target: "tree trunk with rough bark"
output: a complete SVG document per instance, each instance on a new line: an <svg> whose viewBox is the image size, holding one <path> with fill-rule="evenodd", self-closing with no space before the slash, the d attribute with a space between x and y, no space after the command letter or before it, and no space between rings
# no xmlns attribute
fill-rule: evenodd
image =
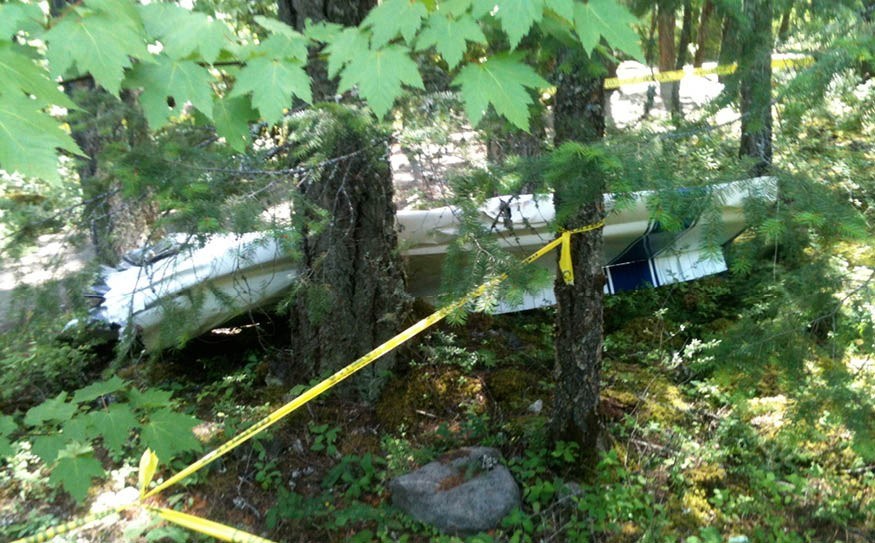
<svg viewBox="0 0 875 543"><path fill-rule="evenodd" d="M675 69L682 70L686 62L687 54L687 49L690 43L692 32L692 0L685 0L683 6L683 17L682 28L677 51L677 57L675 65ZM681 119L683 115L682 110L679 91L680 87L680 82L674 82L671 106L671 111L673 119Z"/></svg>
<svg viewBox="0 0 875 543"><path fill-rule="evenodd" d="M735 18L732 14L726 14L723 21L721 43L718 58L718 65L723 66L729 65L737 60L739 48L739 42L738 37L739 25ZM734 76L719 75L719 81L725 85L735 80Z"/></svg>
<svg viewBox="0 0 875 543"><path fill-rule="evenodd" d="M299 31L303 31L307 20L317 23L323 21L340 24L346 26L355 26L362 22L369 11L377 4L376 0L277 0L278 18ZM329 100L336 94L337 87L336 83L328 78L327 68L324 62L319 59L317 48L311 48L306 69L311 78L314 101Z"/></svg>
<svg viewBox="0 0 875 543"><path fill-rule="evenodd" d="M660 3L657 8L658 44L658 66L661 72L674 70L677 56L674 37L676 22L674 6L666 3ZM674 97L677 93L678 84L674 82L660 82L660 93L665 107L670 110L674 101Z"/></svg>
<svg viewBox="0 0 875 543"><path fill-rule="evenodd" d="M772 27L772 0L744 0L744 13L750 23L750 30L740 42L739 70L740 90L740 111L742 118L739 156L753 158L752 175L762 175L768 171L772 161L771 77Z"/></svg>
<svg viewBox="0 0 875 543"><path fill-rule="evenodd" d="M405 318L408 305L402 264L397 249L392 178L387 156L388 135L379 129L366 113L332 105L323 106L305 114L302 128L318 134L323 143L319 152L323 158L348 157L321 168L299 185L293 221L301 238L297 245L300 276L290 306L291 343L290 360L275 362L273 373L287 383L302 382L317 376L335 372L397 333ZM392 366L395 357L390 353L342 386L341 393L374 400L382 384L384 370Z"/></svg>
<svg viewBox="0 0 875 543"><path fill-rule="evenodd" d="M714 10L714 5L713 0L705 0L701 10L698 27L697 34L696 48L693 63L694 67L700 67L704 61L706 53L706 45L709 23Z"/></svg>
<svg viewBox="0 0 875 543"><path fill-rule="evenodd" d="M783 11L778 32L778 40L782 43L786 42L789 37L789 33L791 24L791 19L793 8L793 2L789 1Z"/></svg>
<svg viewBox="0 0 875 543"><path fill-rule="evenodd" d="M103 264L115 266L125 252L148 241L152 225L157 218L157 207L150 195L146 194L137 199L124 196L122 184L104 164L101 155L108 145L130 149L148 137L147 125L135 95L127 90L122 93L121 100L95 85L91 77L64 84L65 90L81 109L70 114L71 135L88 158L77 159L76 168L84 199L90 203L83 208L83 223L89 228L90 240L99 261ZM49 10L52 17L59 17L73 0L50 0Z"/></svg>
<svg viewBox="0 0 875 543"><path fill-rule="evenodd" d="M555 336L555 372L556 394L550 429L554 438L580 444L582 467L590 469L595 467L600 426L598 414L603 335L603 303L604 273L602 267L603 242L601 229L571 236L571 252L575 283L568 286L558 274L554 287L557 304ZM556 146L568 141L587 143L603 138L605 125L603 78L588 75L586 70L578 69L567 73L557 73L554 109ZM572 230L604 219L603 182L596 174L593 179L589 199L581 202L570 201L571 194L579 194L579 187L563 186L554 187L554 205L557 211L570 205L578 208L559 227ZM592 62L579 52L571 65Z"/></svg>

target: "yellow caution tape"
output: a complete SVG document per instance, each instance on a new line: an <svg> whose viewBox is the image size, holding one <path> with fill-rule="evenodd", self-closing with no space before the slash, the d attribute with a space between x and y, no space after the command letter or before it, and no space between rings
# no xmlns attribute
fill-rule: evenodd
<svg viewBox="0 0 875 543"><path fill-rule="evenodd" d="M655 73L649 75L629 78L611 78L605 79L604 88L609 90L618 88L623 85L636 84L650 82L669 82L678 81L687 76L726 75L736 72L737 64L733 64L707 68L698 68L688 71L682 69ZM814 59L810 57L776 59L772 61L772 69L779 70L794 67L805 67L814 63Z"/></svg>
<svg viewBox="0 0 875 543"><path fill-rule="evenodd" d="M126 509L130 505L124 505L104 511L92 514L82 518L49 528L37 534L16 540L10 543L44 543L56 537L80 528Z"/></svg>
<svg viewBox="0 0 875 543"><path fill-rule="evenodd" d="M151 482L158 465L158 457L151 449L147 449L143 454L140 461L138 475L138 484L140 495L140 500L145 499L147 489Z"/></svg>
<svg viewBox="0 0 875 543"><path fill-rule="evenodd" d="M245 430L149 491L147 489L157 468L158 460L153 451L147 450L141 458L138 479L141 501L156 495L215 461L357 372L477 298L507 279L507 274L501 274L476 288L458 300L440 309L416 323L274 411ZM225 541L263 543L274 543L269 540L208 520L167 509L147 507L166 520ZM567 282L573 282L573 272L571 268L570 245L570 234L588 232L602 227L606 224L602 221L579 228L564 231L555 239L521 261L521 265L527 265L537 260L561 244L560 268ZM129 504L56 527L13 543L42 543L60 534L66 533L84 525L132 506Z"/></svg>
<svg viewBox="0 0 875 543"><path fill-rule="evenodd" d="M574 281L570 244L570 238L571 234L568 230L561 233L561 246L559 264L564 281L568 285L573 285Z"/></svg>
<svg viewBox="0 0 875 543"><path fill-rule="evenodd" d="M195 516L164 508L148 507L149 511L168 521L192 530L212 537L219 540L236 543L275 543L272 541L229 526Z"/></svg>
<svg viewBox="0 0 875 543"><path fill-rule="evenodd" d="M146 494L146 498L156 495L218 459L349 377L407 341L427 329L505 280L507 276L503 274L476 288L458 300L442 308L411 326L329 377L314 386L254 424L244 431L171 477ZM521 265L526 265L540 258L560 244L570 244L570 234L590 231L605 226L603 221L580 228L567 231L522 261Z"/></svg>

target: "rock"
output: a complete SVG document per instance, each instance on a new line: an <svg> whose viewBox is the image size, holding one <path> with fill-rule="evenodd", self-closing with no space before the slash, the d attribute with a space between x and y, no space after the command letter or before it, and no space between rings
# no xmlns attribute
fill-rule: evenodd
<svg viewBox="0 0 875 543"><path fill-rule="evenodd" d="M504 516L520 505L520 490L509 471L501 462L501 455L496 449L482 447L471 447L456 450L445 455L442 459L430 463L418 470L392 480L389 485L394 505L421 522L427 523L448 534L470 534L495 528Z"/></svg>
<svg viewBox="0 0 875 543"><path fill-rule="evenodd" d="M528 406L527 411L537 415L540 414L543 408L543 402L540 398Z"/></svg>

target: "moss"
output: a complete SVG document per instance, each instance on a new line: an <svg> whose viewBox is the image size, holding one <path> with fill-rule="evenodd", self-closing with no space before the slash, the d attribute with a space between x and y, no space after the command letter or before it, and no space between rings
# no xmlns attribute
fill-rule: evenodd
<svg viewBox="0 0 875 543"><path fill-rule="evenodd" d="M685 492L681 497L673 496L669 501L669 516L672 526L682 531L697 531L698 528L709 525L716 519L717 515L706 497L706 492L702 488L693 487Z"/></svg>
<svg viewBox="0 0 875 543"><path fill-rule="evenodd" d="M710 491L723 483L726 477L726 470L720 465L713 462L707 462L690 469L685 472L685 479L697 486Z"/></svg>
<svg viewBox="0 0 875 543"><path fill-rule="evenodd" d="M482 413L487 407L482 383L478 378L467 376L455 369L441 368L416 368L412 373L404 377L395 378L386 386L382 395L376 405L376 414L379 422L390 428L396 428L402 425L415 426L425 421L434 422L434 419L451 418L460 411L472 406L476 412Z"/></svg>
<svg viewBox="0 0 875 543"><path fill-rule="evenodd" d="M517 368L502 368L492 372L485 378L490 397L500 409L513 410L526 407L533 401L532 394L538 386L539 376L531 372L527 372Z"/></svg>
<svg viewBox="0 0 875 543"><path fill-rule="evenodd" d="M613 363L613 369L607 377L611 380L611 385L602 390L602 398L608 398L611 404L619 404L618 408L631 412L639 409L641 419L655 421L664 426L681 422L691 407L686 401L680 388L676 385L664 374L652 369L633 364Z"/></svg>

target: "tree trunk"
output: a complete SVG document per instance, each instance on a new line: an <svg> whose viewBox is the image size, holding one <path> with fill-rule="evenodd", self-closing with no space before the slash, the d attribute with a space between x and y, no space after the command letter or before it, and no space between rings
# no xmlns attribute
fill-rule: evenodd
<svg viewBox="0 0 875 543"><path fill-rule="evenodd" d="M742 116L741 139L739 153L741 157L750 157L754 160L751 175L762 175L768 170L772 160L771 78L772 24L772 0L744 0L744 13L750 23L750 30L741 42L739 62L740 86L741 95L740 110Z"/></svg>
<svg viewBox="0 0 875 543"><path fill-rule="evenodd" d="M695 67L700 67L704 61L706 53L706 43L709 23L714 10L714 5L713 0L705 0L701 11L698 28L695 54L693 63Z"/></svg>
<svg viewBox="0 0 875 543"><path fill-rule="evenodd" d="M302 32L308 19L314 22L326 21L347 26L355 26L362 22L367 13L377 4L376 0L277 0L278 19ZM326 63L320 58L318 48L311 48L306 70L310 76L312 93L315 101L329 101L335 96L337 89L337 84L328 78Z"/></svg>
<svg viewBox="0 0 875 543"><path fill-rule="evenodd" d="M595 467L600 426L598 413L603 332L603 295L604 275L602 267L603 244L601 229L571 236L571 250L575 284L567 285L558 273L554 288L557 304L555 339L555 374L556 392L551 428L554 439L576 442L581 446L582 465L585 469ZM588 144L603 137L605 127L603 78L593 77L583 68L567 73L558 73L554 106L556 146L569 140ZM554 205L557 210L573 205L580 205L559 227L572 229L595 223L604 218L603 188L599 179L593 179L593 196L586 202L572 202L566 192L575 193L578 187L554 186ZM578 51L572 63L572 67L591 61Z"/></svg>
<svg viewBox="0 0 875 543"><path fill-rule="evenodd" d="M81 107L69 115L72 137L86 155L87 159L78 159L76 168L84 200L91 202L83 210L83 223L88 226L91 242L100 263L115 266L125 252L148 241L152 224L157 218L158 209L150 195L146 194L137 199L124 196L121 181L113 175L111 168L104 168L101 155L108 144L130 149L148 137L147 124L134 94L124 90L121 100L95 85L90 77L65 85L65 91ZM49 9L52 17L59 17L73 0L50 0Z"/></svg>
<svg viewBox="0 0 875 543"><path fill-rule="evenodd" d="M81 109L70 113L71 134L88 158L77 161L77 171L84 199L90 202L83 210L83 219L89 230L91 241L100 262L112 266L117 265L125 252L149 241L154 223L158 217L158 208L149 192L135 198L124 195L122 182L105 163L108 158L102 154L111 143L117 156L145 141L148 136L147 125L134 95L124 91L121 100L98 88L89 80L70 94Z"/></svg>
<svg viewBox="0 0 875 543"><path fill-rule="evenodd" d="M789 1L782 14L781 20L778 33L778 40L782 43L786 42L789 36L790 25L793 6L792 1Z"/></svg>
<svg viewBox="0 0 875 543"><path fill-rule="evenodd" d="M379 130L367 114L337 106L323 106L305 114L297 130L312 130L323 142L318 152L321 157L353 156L322 168L300 184L293 221L302 238L298 244L300 278L290 306L291 361L275 363L274 373L287 383L298 382L339 370L396 333L405 318L408 298L405 293L403 268L397 249L392 179L386 152L387 135ZM347 396L354 387L361 398L374 399L382 383L382 372L395 361L391 352L342 388Z"/></svg>
<svg viewBox="0 0 875 543"><path fill-rule="evenodd" d="M347 26L353 26L358 25L376 4L376 0L277 0L279 19L300 31L304 29L306 21L310 19L314 22L327 21Z"/></svg>
<svg viewBox="0 0 875 543"><path fill-rule="evenodd" d="M667 6L659 3L657 15L658 35L658 66L661 72L674 70L677 56L674 35L676 23L675 12L673 6ZM667 110L671 109L679 85L675 82L660 82L660 92L664 106Z"/></svg>
<svg viewBox="0 0 875 543"><path fill-rule="evenodd" d="M729 65L736 61L738 54L739 42L737 34L739 30L738 22L732 14L726 14L723 21L721 44L718 59L718 65L723 66ZM735 76L727 76L721 75L718 80L725 85L735 80Z"/></svg>
<svg viewBox="0 0 875 543"><path fill-rule="evenodd" d="M870 24L875 18L875 0L865 0L861 10L861 17L865 23ZM861 62L860 69L860 74L863 81L867 81L875 75L875 63L871 60L865 60Z"/></svg>
<svg viewBox="0 0 875 543"><path fill-rule="evenodd" d="M679 70L683 68L686 62L687 54L687 49L691 39L692 29L692 0L685 0L683 8L683 17L682 28L677 51L677 56L675 68ZM683 115L682 110L679 91L680 87L680 82L675 82L673 88L671 110L673 119L681 119Z"/></svg>

